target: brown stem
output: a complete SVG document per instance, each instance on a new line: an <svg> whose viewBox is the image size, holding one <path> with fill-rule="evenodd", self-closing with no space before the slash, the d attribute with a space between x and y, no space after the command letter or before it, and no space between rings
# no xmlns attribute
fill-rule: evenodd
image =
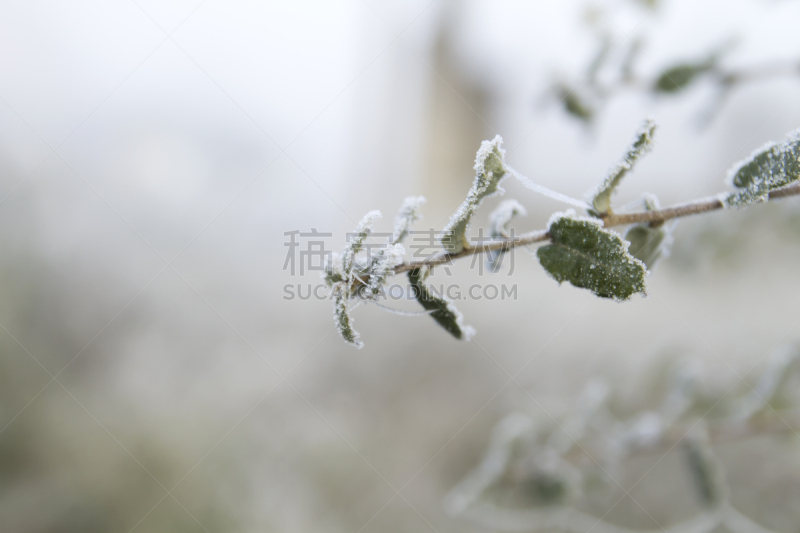
<svg viewBox="0 0 800 533"><path fill-rule="evenodd" d="M642 223L657 223L688 216L723 209L725 206L720 198L712 197L657 210L619 214L609 214L601 217L605 227L609 227ZM426 266L430 267L451 262L455 259L491 251L504 250L551 240L547 230L539 230L520 235L512 240L498 240L467 248L457 253L440 252L433 256L425 259L408 261L397 266L393 271L397 274ZM790 196L800 195L800 184L794 184L769 193L769 201Z"/></svg>

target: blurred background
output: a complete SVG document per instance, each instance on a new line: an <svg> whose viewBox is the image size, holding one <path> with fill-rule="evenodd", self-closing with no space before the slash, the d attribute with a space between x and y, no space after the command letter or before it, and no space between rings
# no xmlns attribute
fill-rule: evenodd
<svg viewBox="0 0 800 533"><path fill-rule="evenodd" d="M289 230L330 232L326 248L340 251L348 231L372 208L385 213L376 231L392 231L392 218L406 195L427 196L419 228L441 229L472 183L474 155L482 139L503 135L509 164L541 185L581 199L621 157L642 119L651 115L659 124L656 147L616 195L620 206L653 192L666 205L727 191L726 172L736 161L800 125L800 3L788 0L537 0L345 0L339 1L141 0L5 1L0 6L0 522L7 532L194 531L487 531L483 526L446 513L444 497L482 458L495 423L513 411L540 418L563 416L589 380L603 378L623 411L637 412L674 361L690 359L703 367L707 387L725 391L762 370L770 350L799 338L800 205L796 199L682 220L675 229L672 253L650 275L648 296L620 304L553 281L525 249L517 249L513 276L503 269L492 281L518 287L516 300L464 300L458 306L477 333L473 342L457 342L427 317L400 317L370 306L353 313L366 347L358 351L343 343L334 329L329 300L286 298L285 285L318 285L320 273L285 270ZM734 502L755 521L782 533L797 531L800 484L797 443L788 440L781 449L739 447L725 454ZM654 94L633 84L613 91L582 119L566 109L563 86L580 94L590 65L601 49L609 59L596 76L611 85L634 39L640 49L632 68L636 79L652 80L673 64L702 60L722 46L721 69L777 68L778 73L735 86L722 101L714 80L700 79L674 94ZM612 522L649 530L671 522L685 486L661 479L656 468L640 488L637 504L601 509ZM507 180L505 198L518 198L530 214L514 223L517 233L543 228L551 214L566 207ZM463 286L490 280L463 261L436 277ZM501 199L491 198L473 221L473 234Z"/></svg>

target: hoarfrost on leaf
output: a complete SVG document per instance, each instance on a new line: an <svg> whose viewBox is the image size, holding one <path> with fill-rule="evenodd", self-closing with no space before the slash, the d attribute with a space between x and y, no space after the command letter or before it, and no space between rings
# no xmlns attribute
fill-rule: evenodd
<svg viewBox="0 0 800 533"><path fill-rule="evenodd" d="M473 327L463 325L463 316L455 307L452 303L447 300L442 296L437 296L428 287L425 283L425 272L421 269L415 269L408 272L408 277L414 296L424 309L430 312L430 316L446 330L457 339L470 340L474 333Z"/></svg>
<svg viewBox="0 0 800 533"><path fill-rule="evenodd" d="M374 221L382 216L381 211L374 210L367 213L357 225L353 238L346 245L342 257L343 272L349 277L352 276L355 263L355 257L362 249L364 244L372 231Z"/></svg>
<svg viewBox="0 0 800 533"><path fill-rule="evenodd" d="M338 257L326 265L323 275L327 285L331 288L334 299L334 319L337 329L344 340L348 343L359 348L363 347L363 342L359 341L359 333L352 328L353 319L350 315L348 302L356 279L359 279L356 256L362 249L371 232L375 220L381 216L380 211L375 210L366 214L358 224L353 238L346 244L340 262Z"/></svg>
<svg viewBox="0 0 800 533"><path fill-rule="evenodd" d="M353 320L349 312L348 303L348 299L342 290L336 292L334 300L334 316L337 329L343 340L359 349L363 347L363 343L360 339L359 333L352 328Z"/></svg>
<svg viewBox="0 0 800 533"><path fill-rule="evenodd" d="M329 288L333 288L336 283L339 283L345 281L346 277L342 271L342 258L340 254L333 252L330 257L330 260L326 260L321 274L324 281Z"/></svg>
<svg viewBox="0 0 800 533"><path fill-rule="evenodd" d="M602 228L602 221L575 216L574 211L554 215L548 229L552 243L537 249L537 255L542 265L548 273L560 283L566 281L577 287L587 288L598 296L623 301L636 293L645 292L646 266L628 252L629 243L616 233Z"/></svg>
<svg viewBox="0 0 800 533"><path fill-rule="evenodd" d="M656 125L653 120L647 119L638 131L634 140L622 161L613 168L605 180L591 195L591 203L594 210L599 214L606 214L611 212L611 196L616 188L628 172L632 170L637 161L652 148L654 134Z"/></svg>
<svg viewBox="0 0 800 533"><path fill-rule="evenodd" d="M507 229L508 225L513 218L518 215L523 216L527 216L527 212L523 206L514 199L504 201L490 214L490 235L492 239L505 239L510 238ZM501 263L499 260L505 250L490 251L487 255L487 261L490 271L495 272L499 269Z"/></svg>
<svg viewBox="0 0 800 533"><path fill-rule="evenodd" d="M504 161L505 151L501 146L503 141L501 136L497 135L492 141L483 141L477 154L474 167L476 174L473 184L466 198L452 217L444 229L445 235L441 242L443 246L449 253L457 253L462 251L468 244L466 233L472 216L484 199L495 194L505 192L499 186L500 181L507 175L508 171Z"/></svg>
<svg viewBox="0 0 800 533"><path fill-rule="evenodd" d="M412 224L421 218L419 211L422 205L427 200L422 195L415 197L407 197L404 201L395 219L395 223L392 241L395 244L402 242L407 235Z"/></svg>
<svg viewBox="0 0 800 533"><path fill-rule="evenodd" d="M386 282L389 277L394 274L394 268L403 262L405 251L402 244L397 243L387 245L387 247L380 250L372 260L368 273L369 281L367 287L368 294L364 295L370 298L377 298Z"/></svg>
<svg viewBox="0 0 800 533"><path fill-rule="evenodd" d="M728 206L744 206L750 204L767 201L771 191L782 188L795 182L800 178L800 129L789 133L783 141L776 143L769 143L754 152L751 156L735 165L730 172L729 181L739 190L727 196L724 201Z"/></svg>

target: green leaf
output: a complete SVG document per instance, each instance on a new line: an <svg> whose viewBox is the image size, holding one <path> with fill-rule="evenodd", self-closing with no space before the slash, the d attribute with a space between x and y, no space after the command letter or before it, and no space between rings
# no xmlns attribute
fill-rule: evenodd
<svg viewBox="0 0 800 533"><path fill-rule="evenodd" d="M702 63L684 64L674 66L664 71L657 79L653 87L654 91L664 93L675 93L685 88L699 76L709 71L714 67L714 63L708 61Z"/></svg>
<svg viewBox="0 0 800 533"><path fill-rule="evenodd" d="M458 339L469 340L474 333L473 328L463 325L463 317L453 304L441 297L434 295L427 286L424 281L424 273L420 268L409 271L408 276L414 296L425 310L431 311L430 316L453 336Z"/></svg>
<svg viewBox="0 0 800 533"><path fill-rule="evenodd" d="M614 232L602 228L602 222L592 219L574 218L574 212L556 214L549 225L551 243L538 249L537 255L542 265L548 273L560 283L566 281L579 288L587 288L600 297L626 300L636 293L645 292L645 278L647 271L645 265L628 252L629 243Z"/></svg>
<svg viewBox="0 0 800 533"><path fill-rule="evenodd" d="M648 269L652 269L655 263L661 258L663 250L663 246L667 241L667 232L663 226L653 228L646 224L641 224L631 227L625 235L625 239L630 242L629 253L634 257L646 265Z"/></svg>
<svg viewBox="0 0 800 533"><path fill-rule="evenodd" d="M553 505L563 503L567 496L569 488L565 479L551 473L543 472L535 472L531 477L523 482L523 489L532 500L543 505Z"/></svg>
<svg viewBox="0 0 800 533"><path fill-rule="evenodd" d="M466 233L472 216L485 197L504 192L499 186L500 181L505 177L508 171L504 161L505 152L502 148L502 138L498 135L491 141L483 141L477 154L474 167L476 174L473 184L466 198L452 217L444 230L446 236L442 240L442 244L449 253L460 253L468 244Z"/></svg>
<svg viewBox="0 0 800 533"><path fill-rule="evenodd" d="M651 270L657 261L668 253L668 248L672 240L670 235L671 231L662 223L655 226L645 223L632 226L625 235L625 239L630 242L629 253L641 261ZM660 209L657 197L647 194L644 199L645 209L648 211Z"/></svg>
<svg viewBox="0 0 800 533"><path fill-rule="evenodd" d="M593 119L595 114L595 108L584 95L578 93L577 89L570 89L564 86L560 88L559 95L563 103L565 111L572 116L586 123L590 123Z"/></svg>
<svg viewBox="0 0 800 533"><path fill-rule="evenodd" d="M723 43L718 46L707 55L705 59L688 62L675 65L667 69L658 77L653 86L654 92L667 93L675 93L682 90L704 74L713 72L716 68L723 56L731 51L738 41L734 39ZM718 80L724 84L725 80Z"/></svg>
<svg viewBox="0 0 800 533"><path fill-rule="evenodd" d="M594 210L600 214L605 214L611 212L611 197L614 191L628 172L632 170L637 161L651 149L656 125L653 120L647 119L639 129L632 144L621 162L616 165L602 184L596 189L592 195L592 205Z"/></svg>
<svg viewBox="0 0 800 533"><path fill-rule="evenodd" d="M742 206L754 203L768 201L769 192L794 183L800 176L800 129L791 132L783 141L776 143L769 143L756 151L748 158L735 165L730 174L731 183L740 190L730 194L725 200L726 204L730 206Z"/></svg>

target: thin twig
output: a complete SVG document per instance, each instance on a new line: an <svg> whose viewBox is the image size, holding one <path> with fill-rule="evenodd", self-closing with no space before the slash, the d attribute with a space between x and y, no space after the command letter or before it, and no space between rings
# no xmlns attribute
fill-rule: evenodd
<svg viewBox="0 0 800 533"><path fill-rule="evenodd" d="M705 74L716 79L724 86L731 87L738 84L762 81L774 78L794 76L800 74L800 63L796 62L767 64L738 70L724 70L711 67ZM596 90L598 95L605 98L610 97L625 89L630 89L647 92L653 91L658 79L647 79L623 76L617 83L602 85L597 83L589 85Z"/></svg>
<svg viewBox="0 0 800 533"><path fill-rule="evenodd" d="M605 227L610 227L642 223L659 223L678 218L722 209L726 206L719 197L712 197L674 206L656 210L621 214L611 214L601 217ZM498 250L506 251L516 247L549 241L550 237L547 230L538 230L520 235L512 240L495 240L476 246L467 248L457 253L440 252L433 256L425 259L408 261L400 264L393 270L397 274L419 268L451 263L455 259ZM790 196L800 195L800 184L794 184L769 193L769 201Z"/></svg>

